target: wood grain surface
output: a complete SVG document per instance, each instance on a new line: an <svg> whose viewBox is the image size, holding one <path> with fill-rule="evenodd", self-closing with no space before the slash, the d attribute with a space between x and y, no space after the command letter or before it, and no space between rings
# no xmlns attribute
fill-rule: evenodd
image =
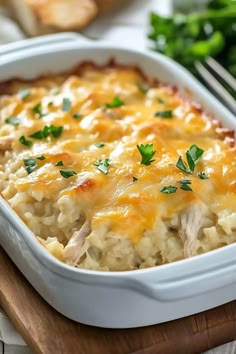
<svg viewBox="0 0 236 354"><path fill-rule="evenodd" d="M47 304L27 281L0 247L0 303L3 308L17 329L31 349L33 353L44 354L157 354L178 354L199 353L227 342L231 341L236 338L236 301L205 312L178 320L158 325L138 329L118 330L101 329L78 324L66 318L57 312Z"/></svg>

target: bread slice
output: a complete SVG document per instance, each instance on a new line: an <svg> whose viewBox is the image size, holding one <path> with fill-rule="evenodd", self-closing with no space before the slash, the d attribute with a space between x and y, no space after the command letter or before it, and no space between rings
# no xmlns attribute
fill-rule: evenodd
<svg viewBox="0 0 236 354"><path fill-rule="evenodd" d="M94 0L8 0L8 4L11 8L16 18L19 22L24 30L28 35L33 36L60 31L77 30L85 26L96 16L98 9Z"/></svg>
<svg viewBox="0 0 236 354"><path fill-rule="evenodd" d="M94 0L97 5L98 9L98 15L101 16L106 15L107 13L117 9L123 6L128 5L133 1L131 0Z"/></svg>

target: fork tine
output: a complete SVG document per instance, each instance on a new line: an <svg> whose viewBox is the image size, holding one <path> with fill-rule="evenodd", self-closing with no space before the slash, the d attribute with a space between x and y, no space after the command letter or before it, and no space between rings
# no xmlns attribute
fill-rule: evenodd
<svg viewBox="0 0 236 354"><path fill-rule="evenodd" d="M212 57L208 57L206 60L206 62L209 66L211 68L230 86L232 87L235 92L236 90L236 79L220 64L213 58Z"/></svg>
<svg viewBox="0 0 236 354"><path fill-rule="evenodd" d="M197 61L196 63L195 61L195 67L199 73L206 82L224 101L228 106L233 113L236 114L236 102L234 98L229 93L219 82L201 63Z"/></svg>

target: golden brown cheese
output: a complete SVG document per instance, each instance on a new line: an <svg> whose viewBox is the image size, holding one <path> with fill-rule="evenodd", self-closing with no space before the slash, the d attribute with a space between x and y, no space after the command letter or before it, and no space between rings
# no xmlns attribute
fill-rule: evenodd
<svg viewBox="0 0 236 354"><path fill-rule="evenodd" d="M231 213L236 213L236 164L235 143L230 132L220 132L218 124L207 116L197 105L182 97L175 88L146 79L136 69L120 67L97 68L91 65L83 65L77 73L39 79L31 82L21 82L16 80L6 84L5 89L9 94L3 94L0 99L1 119L0 133L1 173L1 190L3 195L17 212L41 239L56 237L66 246L71 236L80 224L79 220L89 220L92 233L103 229L128 239L135 245L139 242L147 230L153 230L159 219L165 221L180 213L189 206L199 203L207 205L211 213L218 215L221 211L227 210ZM185 153L193 144L205 150L192 175L185 173L175 166L180 156L186 161ZM78 220L71 222L71 227L69 231L64 224L60 228L56 226L60 217L56 207L59 202L61 214L64 207L62 201L69 198L73 210L78 210ZM150 165L141 164L141 156L136 145L153 144L153 148L156 152ZM50 133L46 138L36 139L29 136L45 128L53 126L63 130L58 137ZM31 173L27 173L24 159L33 158L37 165ZM181 190L179 180L191 180L191 191ZM169 185L177 187L176 193L167 194L160 192L162 188ZM103 173L96 165L100 159L102 164L108 158L107 174ZM108 108L116 97L124 103L118 107ZM155 112L171 111L172 117L155 116ZM60 170L74 171L69 179L62 176ZM41 217L48 218L36 225L31 221ZM205 172L207 179L200 179L198 173ZM28 141L31 146L22 144L22 136ZM13 116L17 118L15 125L10 123ZM35 203L32 213L30 204ZM56 166L61 161L62 166Z"/></svg>

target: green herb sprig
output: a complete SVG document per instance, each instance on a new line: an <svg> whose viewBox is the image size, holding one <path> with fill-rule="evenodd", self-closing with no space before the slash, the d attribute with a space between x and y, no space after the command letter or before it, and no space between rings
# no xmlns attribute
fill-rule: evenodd
<svg viewBox="0 0 236 354"><path fill-rule="evenodd" d="M65 178L69 178L78 174L74 171L72 170L68 170L64 169L59 171L62 177Z"/></svg>
<svg viewBox="0 0 236 354"><path fill-rule="evenodd" d="M32 109L33 113L37 115L41 118L47 115L47 113L43 113L42 110L41 102L39 102L39 103L35 105Z"/></svg>
<svg viewBox="0 0 236 354"><path fill-rule="evenodd" d="M58 161L55 165L56 166L64 166L64 164L62 160Z"/></svg>
<svg viewBox="0 0 236 354"><path fill-rule="evenodd" d="M137 145L138 150L140 153L142 159L141 160L141 164L146 165L146 166L151 165L151 163L155 161L155 159L152 159L156 152L156 151L153 150L153 144L145 144L147 145L139 144L141 145Z"/></svg>
<svg viewBox="0 0 236 354"><path fill-rule="evenodd" d="M33 142L29 140L26 139L24 135L20 137L19 140L20 143L28 147L31 147L33 144Z"/></svg>
<svg viewBox="0 0 236 354"><path fill-rule="evenodd" d="M148 37L152 41L153 45L151 49L162 53L172 58L180 63L196 74L195 63L198 61L203 62L205 58L212 56L218 61L234 76L236 76L236 69L235 60L236 56L235 35L236 1L232 0L210 0L206 5L202 11L193 11L189 13L179 11L174 13L173 16L164 18L156 13L150 14L150 32ZM185 5L191 1L184 1Z"/></svg>
<svg viewBox="0 0 236 354"><path fill-rule="evenodd" d="M105 104L105 108L115 108L123 106L125 104L120 98L116 96L117 97L114 97L111 103L109 103Z"/></svg>
<svg viewBox="0 0 236 354"><path fill-rule="evenodd" d="M182 157L180 156L176 164L176 167L180 169L182 171L188 174L193 174L194 171L197 164L202 156L204 152L204 150L200 148L196 145L193 145L187 150L186 155L187 163L183 161Z"/></svg>
<svg viewBox="0 0 236 354"><path fill-rule="evenodd" d="M108 174L111 161L111 159L110 158L106 158L103 162L100 158L96 163L95 161L94 166L97 166L98 170L105 174Z"/></svg>
<svg viewBox="0 0 236 354"><path fill-rule="evenodd" d="M149 88L148 86L139 82L138 81L137 86L138 88L141 93L146 94L148 92Z"/></svg>
<svg viewBox="0 0 236 354"><path fill-rule="evenodd" d="M40 140L47 138L50 134L55 138L59 137L62 133L65 127L61 126L56 127L58 126L50 125L52 126L43 126L45 127L41 130L39 130L31 134L29 137Z"/></svg>
<svg viewBox="0 0 236 354"><path fill-rule="evenodd" d="M37 167L37 161L33 158L29 157L31 158L24 158L23 160L25 167L26 165L26 170L28 174L31 174Z"/></svg>
<svg viewBox="0 0 236 354"><path fill-rule="evenodd" d="M176 192L177 191L177 187L172 185L167 185L169 186L165 186L160 189L160 192L167 194L172 194Z"/></svg>
<svg viewBox="0 0 236 354"><path fill-rule="evenodd" d="M168 119L173 118L173 111L171 110L167 110L163 111L159 111L154 114L155 117L159 117L161 118Z"/></svg>

